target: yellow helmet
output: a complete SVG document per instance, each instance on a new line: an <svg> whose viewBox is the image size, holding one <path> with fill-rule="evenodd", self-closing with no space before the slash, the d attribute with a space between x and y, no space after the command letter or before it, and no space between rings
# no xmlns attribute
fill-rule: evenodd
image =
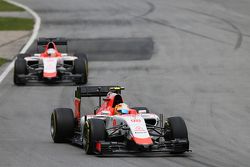
<svg viewBox="0 0 250 167"><path fill-rule="evenodd" d="M128 114L129 113L129 109L128 105L124 103L119 103L121 104L117 104L115 107L115 114Z"/></svg>

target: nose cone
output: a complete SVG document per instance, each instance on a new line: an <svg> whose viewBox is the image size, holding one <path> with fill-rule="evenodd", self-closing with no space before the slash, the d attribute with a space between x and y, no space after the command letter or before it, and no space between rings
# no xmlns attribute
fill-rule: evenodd
<svg viewBox="0 0 250 167"><path fill-rule="evenodd" d="M152 145L153 143L151 137L143 138L133 137L134 142L139 145Z"/></svg>
<svg viewBox="0 0 250 167"><path fill-rule="evenodd" d="M53 72L49 73L50 72L44 72L43 75L43 77L48 78L55 78L57 76L57 72Z"/></svg>
<svg viewBox="0 0 250 167"><path fill-rule="evenodd" d="M55 58L44 58L43 61L44 69L43 73L43 77L48 78L53 78L57 77L57 60L59 59Z"/></svg>

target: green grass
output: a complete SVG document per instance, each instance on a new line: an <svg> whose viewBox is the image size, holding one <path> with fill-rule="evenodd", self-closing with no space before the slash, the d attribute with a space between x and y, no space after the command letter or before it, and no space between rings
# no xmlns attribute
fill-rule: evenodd
<svg viewBox="0 0 250 167"><path fill-rule="evenodd" d="M0 11L23 11L25 10L21 8L14 5L8 3L2 0L0 0Z"/></svg>
<svg viewBox="0 0 250 167"><path fill-rule="evenodd" d="M1 58L0 59L0 66L7 62L8 60Z"/></svg>
<svg viewBox="0 0 250 167"><path fill-rule="evenodd" d="M21 18L4 17L0 17L0 30L29 30L33 29L34 22L33 19Z"/></svg>

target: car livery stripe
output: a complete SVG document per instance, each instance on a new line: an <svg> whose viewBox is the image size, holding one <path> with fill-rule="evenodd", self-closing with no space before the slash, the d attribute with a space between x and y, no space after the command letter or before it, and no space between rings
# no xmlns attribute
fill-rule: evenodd
<svg viewBox="0 0 250 167"><path fill-rule="evenodd" d="M101 143L100 142L96 142L96 151L101 152Z"/></svg>
<svg viewBox="0 0 250 167"><path fill-rule="evenodd" d="M79 98L75 98L74 100L75 110L74 115L77 120L80 120L80 108L81 100Z"/></svg>
<svg viewBox="0 0 250 167"><path fill-rule="evenodd" d="M133 141L137 144L142 145L149 145L153 144L151 137L143 138L132 137Z"/></svg>
<svg viewBox="0 0 250 167"><path fill-rule="evenodd" d="M43 77L48 78L53 78L57 76L57 72L50 73L44 72L43 75Z"/></svg>

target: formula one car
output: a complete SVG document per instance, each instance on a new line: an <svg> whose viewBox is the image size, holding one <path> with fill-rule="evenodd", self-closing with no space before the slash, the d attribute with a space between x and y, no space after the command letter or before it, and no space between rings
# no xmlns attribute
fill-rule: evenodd
<svg viewBox="0 0 250 167"><path fill-rule="evenodd" d="M140 152L167 152L179 154L189 151L189 144L187 128L184 121L181 117L171 117L163 121L163 114L159 116L150 112L146 107L138 107L130 108L125 104L121 95L121 91L125 88L118 86L78 86L75 92L74 110L67 108L55 108L51 115L51 135L54 142L57 143L69 141L70 142L82 146L87 154L125 153ZM97 109L95 109L92 115L85 115L81 116L81 97L99 97L99 105ZM106 96L101 105L101 97Z"/></svg>
<svg viewBox="0 0 250 167"><path fill-rule="evenodd" d="M58 46L62 46L66 47L66 52L68 51L67 40L63 38L39 38L37 41L37 52L32 55L26 54L19 54L15 62L14 69L14 83L17 85L24 85L28 80L45 81L54 82L58 81L67 80L73 81L77 84L83 84L87 83L88 75L88 62L86 54L74 54L62 53L58 51ZM39 47L44 47L43 52L39 52Z"/></svg>

